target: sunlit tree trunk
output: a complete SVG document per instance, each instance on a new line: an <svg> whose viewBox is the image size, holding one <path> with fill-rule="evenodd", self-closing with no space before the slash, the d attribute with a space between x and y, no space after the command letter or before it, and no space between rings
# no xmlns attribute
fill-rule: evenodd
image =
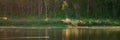
<svg viewBox="0 0 120 40"><path fill-rule="evenodd" d="M48 21L48 0L44 0L45 12L45 21Z"/></svg>

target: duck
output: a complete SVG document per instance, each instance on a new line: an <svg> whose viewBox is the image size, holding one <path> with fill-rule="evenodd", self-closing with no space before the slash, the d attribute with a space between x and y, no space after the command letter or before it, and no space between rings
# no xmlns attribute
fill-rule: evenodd
<svg viewBox="0 0 120 40"><path fill-rule="evenodd" d="M72 22L72 20L68 18L61 20L63 22L68 24Z"/></svg>

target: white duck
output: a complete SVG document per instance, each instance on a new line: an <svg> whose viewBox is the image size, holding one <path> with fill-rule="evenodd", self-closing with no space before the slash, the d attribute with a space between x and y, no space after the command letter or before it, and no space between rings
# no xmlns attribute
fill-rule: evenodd
<svg viewBox="0 0 120 40"><path fill-rule="evenodd" d="M67 18L63 20L60 20L65 23L67 23L67 24L72 22L73 21L68 18Z"/></svg>

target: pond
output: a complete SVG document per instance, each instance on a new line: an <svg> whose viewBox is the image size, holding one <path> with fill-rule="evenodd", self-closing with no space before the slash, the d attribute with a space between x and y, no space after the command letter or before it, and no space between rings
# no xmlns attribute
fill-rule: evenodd
<svg viewBox="0 0 120 40"><path fill-rule="evenodd" d="M65 27L67 28L63 27L0 27L0 40L120 40L120 27Z"/></svg>

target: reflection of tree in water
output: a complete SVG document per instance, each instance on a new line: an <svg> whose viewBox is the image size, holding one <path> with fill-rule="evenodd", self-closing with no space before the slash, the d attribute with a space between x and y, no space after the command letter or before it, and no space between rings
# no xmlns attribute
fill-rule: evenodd
<svg viewBox="0 0 120 40"><path fill-rule="evenodd" d="M75 38L76 39L78 35L79 29L78 31L78 26L79 20L71 20L67 18L68 19L62 20L64 23L71 24L73 26L68 26L64 29L63 29L62 33L63 31L63 40L69 40L71 36L74 36Z"/></svg>

